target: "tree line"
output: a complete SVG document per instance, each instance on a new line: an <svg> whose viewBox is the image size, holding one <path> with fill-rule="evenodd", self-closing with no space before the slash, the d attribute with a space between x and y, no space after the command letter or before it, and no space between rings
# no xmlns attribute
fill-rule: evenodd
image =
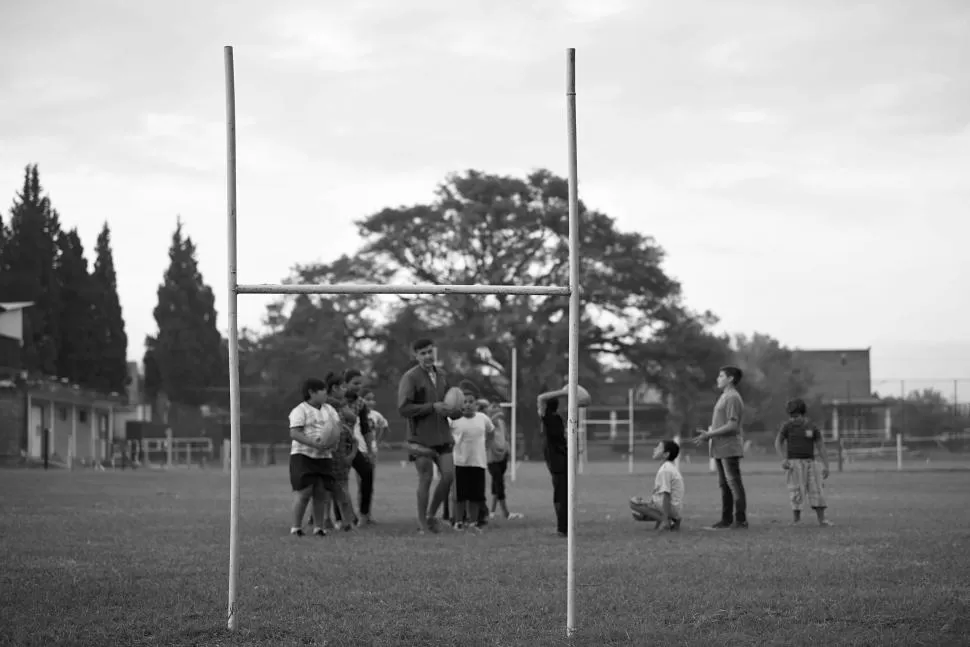
<svg viewBox="0 0 970 647"><path fill-rule="evenodd" d="M435 338L445 367L476 382L485 396L508 399L512 348L517 349L519 406L526 435L535 424L535 395L563 383L568 361L568 298L551 296L449 294L409 296L342 295L281 297L269 305L260 328L241 331L240 366L243 413L247 421L280 420L299 393L299 382L308 375L354 366L369 373L373 384L390 392L411 362L409 344L420 335ZM678 282L664 271L665 250L651 236L621 229L613 218L582 203L582 252L581 377L595 398L605 381L621 373L652 386L668 399L670 427L683 432L707 424L716 373L723 364L735 363L746 371L743 387L752 430L774 428L784 415L784 400L807 393L813 376L794 367L793 350L765 333L731 336L715 333L716 314L687 308ZM544 169L520 178L471 170L446 176L429 203L384 209L355 221L361 243L355 251L329 262L296 265L286 282L566 285L568 272L567 181ZM59 215L41 189L36 166L30 166L10 213L9 226L0 225L0 296L5 300L30 300L24 357L29 370L65 377L81 385L119 392L125 386L127 344L106 223L98 239L93 270L89 272L77 230L62 231ZM227 342L219 332L214 296L199 270L196 246L177 220L154 313L159 332L146 338L144 359L145 389L152 399L163 393L174 404L227 408Z"/></svg>

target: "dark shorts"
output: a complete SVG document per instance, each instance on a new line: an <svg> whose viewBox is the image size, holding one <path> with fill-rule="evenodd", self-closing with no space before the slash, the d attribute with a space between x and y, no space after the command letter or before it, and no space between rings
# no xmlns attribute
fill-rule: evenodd
<svg viewBox="0 0 970 647"><path fill-rule="evenodd" d="M302 454L291 454L289 464L290 481L293 491L300 491L320 483L328 490L332 491L335 484L333 465L333 460L328 458L312 458Z"/></svg>
<svg viewBox="0 0 970 647"><path fill-rule="evenodd" d="M485 500L486 496L486 468L463 466L455 466L455 477L456 499L459 502L479 502Z"/></svg>
<svg viewBox="0 0 970 647"><path fill-rule="evenodd" d="M423 445L412 441L407 442L408 454L408 460L413 463L417 458L422 457L436 459L441 456L453 453L453 445L449 443L430 446Z"/></svg>
<svg viewBox="0 0 970 647"><path fill-rule="evenodd" d="M497 500L504 501L506 497L505 488L505 475L508 465L508 457L500 461L488 463L488 471L491 477L491 493Z"/></svg>

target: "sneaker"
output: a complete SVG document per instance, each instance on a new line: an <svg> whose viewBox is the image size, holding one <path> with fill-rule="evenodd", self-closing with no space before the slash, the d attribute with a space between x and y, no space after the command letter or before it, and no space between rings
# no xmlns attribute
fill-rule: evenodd
<svg viewBox="0 0 970 647"><path fill-rule="evenodd" d="M304 531L300 528L291 528L290 533L291 536L295 536L300 537L304 536Z"/></svg>
<svg viewBox="0 0 970 647"><path fill-rule="evenodd" d="M746 521L735 521L730 527L733 529L747 529L748 527L748 522Z"/></svg>
<svg viewBox="0 0 970 647"><path fill-rule="evenodd" d="M455 522L455 523L451 525L452 529L456 531L462 531L466 528L466 524L462 522Z"/></svg>
<svg viewBox="0 0 970 647"><path fill-rule="evenodd" d="M506 518L509 520L513 520L520 519L524 518L524 515L520 513L510 513L508 517Z"/></svg>
<svg viewBox="0 0 970 647"><path fill-rule="evenodd" d="M672 531L678 531L680 530L682 519L672 519L669 523L669 529Z"/></svg>
<svg viewBox="0 0 970 647"><path fill-rule="evenodd" d="M326 537L328 533L327 533L325 529L319 527L315 527L313 531L313 535L315 536L322 537Z"/></svg>
<svg viewBox="0 0 970 647"><path fill-rule="evenodd" d="M819 526L822 527L831 527L834 525L831 521L825 520L821 522L819 522Z"/></svg>

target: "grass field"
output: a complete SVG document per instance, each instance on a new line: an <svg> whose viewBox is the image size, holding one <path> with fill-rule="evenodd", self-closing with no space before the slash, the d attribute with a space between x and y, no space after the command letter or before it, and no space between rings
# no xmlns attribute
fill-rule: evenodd
<svg viewBox="0 0 970 647"><path fill-rule="evenodd" d="M492 523L482 535L454 533L418 537L412 519L414 473L392 462L378 469L376 515L381 524L353 534L297 538L287 536L289 496L285 466L245 469L242 484L240 628L234 635L225 630L228 559L228 477L215 470L80 472L25 470L0 471L0 644L24 645L565 645L565 541L555 536L548 478L541 464L523 465L510 496L513 509L526 513L525 520ZM716 517L717 481L700 465L684 465L687 488L686 518L682 532L659 534L631 520L625 503L631 495L649 493L654 465L640 465L641 475L628 476L625 465L593 465L580 479L577 552L578 645L970 645L970 471L848 472L833 475L827 484L834 528L791 527L781 470L774 463L747 467L751 527L745 531L702 531Z"/></svg>

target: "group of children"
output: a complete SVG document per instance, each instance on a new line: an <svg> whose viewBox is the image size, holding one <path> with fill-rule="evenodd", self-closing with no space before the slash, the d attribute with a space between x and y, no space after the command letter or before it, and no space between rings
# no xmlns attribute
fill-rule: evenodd
<svg viewBox="0 0 970 647"><path fill-rule="evenodd" d="M290 481L294 493L292 535L303 535L303 519L307 506L313 503L309 523L315 536L325 536L329 530L336 528L347 530L373 522L371 511L378 446L388 427L387 420L375 410L373 392L362 390L362 377L360 371L352 369L342 373L330 373L322 380L315 378L308 379L303 386L303 401L290 412L289 423L291 440ZM350 497L349 479L351 470L358 474L358 505L356 509Z"/></svg>
<svg viewBox="0 0 970 647"><path fill-rule="evenodd" d="M801 398L788 401L786 409L790 418L781 427L775 441L775 448L786 474L786 482L792 508L794 525L800 522L802 509L806 503L815 511L819 525L825 527L833 525L825 517L827 506L823 491L823 482L829 475L827 455L822 432L807 416L807 406ZM636 521L654 522L657 530L677 530L681 527L684 495L684 480L677 465L681 447L673 439L660 442L654 452L654 458L663 461L655 477L653 492L649 498L635 497L629 501L633 517Z"/></svg>
<svg viewBox="0 0 970 647"><path fill-rule="evenodd" d="M387 419L376 411L373 392L363 390L360 371L350 370L344 373L330 373L323 380L312 378L305 382L303 392L304 400L290 412L289 421L291 439L290 482L294 493L292 535L303 536L305 510L312 503L309 525L314 536L325 536L333 529L349 531L361 525L373 523L371 511L378 446L388 427ZM480 530L497 511L509 520L522 517L508 510L505 493L505 478L509 457L508 435L500 406L478 398L472 388L463 388L464 400L460 417L450 420L454 449L455 479L451 494L445 505L445 517L457 531L469 528ZM356 510L350 496L349 477L352 470L358 473L359 504ZM486 494L486 472L491 475L492 511L488 509Z"/></svg>
<svg viewBox="0 0 970 647"><path fill-rule="evenodd" d="M303 387L304 401L294 408L289 417L291 439L290 478L294 494L292 534L303 535L303 518L308 504L313 503L310 524L314 535L325 536L330 528L350 530L362 523L371 523L370 508L378 442L387 428L387 420L373 409L373 395L361 391L358 371L328 375L325 380L309 379ZM456 530L481 529L499 508L506 519L518 518L507 509L504 483L509 457L509 440L500 406L478 398L473 389L465 388L461 416L450 419L455 471L454 485L443 515ZM822 482L830 476L822 431L808 419L805 402L795 398L787 403L788 420L782 425L774 444L785 472L795 524L799 522L804 504L815 510L819 525L829 526ZM653 491L649 498L633 497L630 506L635 521L653 521L657 530L679 530L683 519L684 481L677 465L681 447L673 439L660 442L653 455L662 462L655 478ZM352 468L359 474L360 517L349 496L349 475ZM554 497L560 534L565 534L564 497ZM491 475L492 510L489 514L486 497L486 473ZM545 415L557 416L554 406Z"/></svg>

